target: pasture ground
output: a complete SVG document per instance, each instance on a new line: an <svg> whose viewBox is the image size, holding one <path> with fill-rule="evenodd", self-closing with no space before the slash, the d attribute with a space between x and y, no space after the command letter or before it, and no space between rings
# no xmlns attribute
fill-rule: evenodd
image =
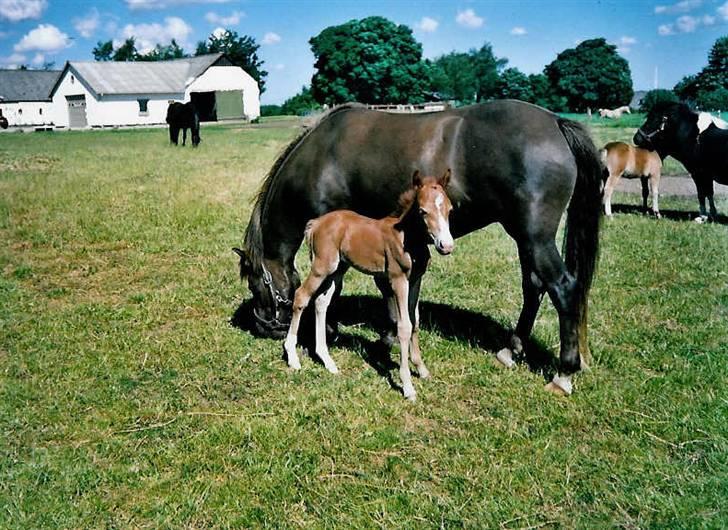
<svg viewBox="0 0 728 530"><path fill-rule="evenodd" d="M518 261L513 243L497 225L460 239L451 258L435 257L423 291L421 342L433 379L415 382L419 402L407 403L389 381L397 381L396 365L377 352L371 321L381 307L368 277L349 274L342 303L342 338L331 350L342 372L335 377L307 357L299 374L287 370L280 341L257 339L229 323L247 291L239 280L233 246L239 243L260 181L295 128L204 127L200 149L169 147L164 129L2 135L0 139L0 437L0 528L384 527L388 528L467 527L534 528L550 527L717 528L728 526L728 229L723 223L710 225L624 213L604 224L601 260L591 299L590 337L594 359L593 370L577 377L574 396L559 399L541 390L552 372L558 334L555 310L545 301L536 325L531 359L508 372L492 360L517 318L521 300ZM696 198L664 198L662 210L695 214ZM631 138L634 129L596 125L596 141ZM615 203L638 205L637 195L617 195ZM719 198L718 209L728 213L728 198ZM300 252L299 269L307 270L307 256Z"/></svg>

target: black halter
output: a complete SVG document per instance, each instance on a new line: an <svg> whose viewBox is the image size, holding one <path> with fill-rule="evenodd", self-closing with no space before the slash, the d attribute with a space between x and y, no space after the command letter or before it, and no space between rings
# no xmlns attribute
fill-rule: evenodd
<svg viewBox="0 0 728 530"><path fill-rule="evenodd" d="M292 301L280 293L280 291L275 288L272 276L270 272L261 261L261 265L263 274L263 283L268 288L272 301L273 299L274 317L271 319L266 319L258 314L257 310L253 308L253 313L256 319L265 325L272 328L286 328L289 324L279 320L280 306L292 306Z"/></svg>
<svg viewBox="0 0 728 530"><path fill-rule="evenodd" d="M647 139L651 141L653 137L654 137L659 133L663 132L666 126L668 120L668 116L664 115L662 119L660 127L656 129L652 132L648 134L646 134L640 129L642 133Z"/></svg>

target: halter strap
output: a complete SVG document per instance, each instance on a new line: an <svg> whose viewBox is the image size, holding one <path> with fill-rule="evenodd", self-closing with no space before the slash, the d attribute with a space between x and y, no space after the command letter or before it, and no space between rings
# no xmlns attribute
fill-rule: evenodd
<svg viewBox="0 0 728 530"><path fill-rule="evenodd" d="M263 273L263 282L268 289L273 301L274 309L274 318L270 320L262 319L256 312L255 316L260 320L267 323L276 323L281 325L285 325L278 319L279 315L279 304L284 306L292 305L292 301L283 295L275 288L271 273L269 271L261 259L261 265Z"/></svg>

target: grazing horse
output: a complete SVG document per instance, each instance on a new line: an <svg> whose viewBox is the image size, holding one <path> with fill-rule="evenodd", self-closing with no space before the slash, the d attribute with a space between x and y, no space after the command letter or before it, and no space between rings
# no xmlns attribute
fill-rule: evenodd
<svg viewBox="0 0 728 530"><path fill-rule="evenodd" d="M632 146L622 142L610 142L600 151L602 163L605 167L605 181L603 202L605 213L608 217L612 217L611 200L613 192L620 178L640 178L642 186L643 209L647 211L647 201L650 187L652 191L652 210L656 217L660 219L659 206L659 183L661 175L662 161L656 152Z"/></svg>
<svg viewBox="0 0 728 530"><path fill-rule="evenodd" d="M728 184L728 130L718 128L712 119L702 119L684 103L662 103L656 105L648 115L645 122L634 135L634 143L639 146L656 151L663 160L668 156L672 156L683 164L690 174L695 183L698 193L700 217L695 220L702 221L708 219L705 203L707 197L710 208L710 217L718 216L713 197L713 180L722 184Z"/></svg>
<svg viewBox="0 0 728 530"><path fill-rule="evenodd" d="M358 214L350 210L337 210L310 221L305 228L305 238L309 246L312 260L311 272L294 294L292 319L284 346L290 367L300 369L300 361L296 352L297 336L301 315L311 298L315 296L316 328L316 353L330 372L337 373L338 369L329 354L326 342L326 311L336 288L350 266L376 277L387 284L393 295L399 342L401 348L400 373L404 397L414 402L416 394L411 378L408 364L410 343L412 360L420 376L425 378L430 375L421 357L418 338L418 298L409 294L409 276L416 261L423 272L429 261L428 241L433 241L436 248L443 255L449 255L455 245L447 223L452 206L445 192L451 173L449 168L440 180L432 177L421 178L419 171L415 171L412 182L413 187L400 197L401 210L398 215L376 220Z"/></svg>
<svg viewBox="0 0 728 530"><path fill-rule="evenodd" d="M184 104L177 102L171 102L168 107L166 121L169 125L170 142L177 146L180 129L183 131L183 147L186 143L187 129L191 129L191 134L193 147L197 147L201 141L199 132L200 128L199 116L193 103L189 102Z"/></svg>
<svg viewBox="0 0 728 530"><path fill-rule="evenodd" d="M631 112L629 106L622 106L613 110L607 109L599 109L599 113L600 117L605 118L617 119L621 118L622 114L626 113L630 114Z"/></svg>
<svg viewBox="0 0 728 530"><path fill-rule="evenodd" d="M522 353L524 341L529 337L544 292L548 293L559 315L561 347L558 371L547 390L571 394L572 376L582 366L581 355L587 355L587 299L598 255L601 194L600 189L601 167L596 149L584 127L534 105L508 99L438 112L415 114L389 114L350 104L331 109L318 123L293 140L275 162L262 185L245 232L240 271L252 293L252 329L262 335L283 338L289 326L293 293L300 283L294 262L308 220L333 210L349 209L372 218L382 218L396 209L398 197L412 185L408 176L417 168L427 175L442 174L446 168L453 168L448 193L454 207L450 220L453 235L458 237L498 221L517 243L522 272L523 308L506 353ZM410 273L410 296L417 299L423 269L416 261ZM563 258L559 255L555 239L560 220L568 205ZM386 296L389 287L379 279L377 285Z"/></svg>

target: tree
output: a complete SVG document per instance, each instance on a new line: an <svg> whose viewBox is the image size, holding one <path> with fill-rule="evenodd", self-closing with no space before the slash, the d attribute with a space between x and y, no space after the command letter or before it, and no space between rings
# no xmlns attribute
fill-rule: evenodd
<svg viewBox="0 0 728 530"><path fill-rule="evenodd" d="M510 99L516 99L529 102L533 102L533 92L529 77L516 68L508 68L503 71L500 76L497 87L497 94L499 98Z"/></svg>
<svg viewBox="0 0 728 530"><path fill-rule="evenodd" d="M310 88L304 86L299 93L286 100L281 107L281 114L288 115L304 115L310 112L310 111L320 109L321 107L313 97Z"/></svg>
<svg viewBox="0 0 728 530"><path fill-rule="evenodd" d="M468 53L454 52L439 57L429 64L432 91L438 94L441 99L455 100L461 103L472 103L498 97L499 83L499 72L508 60L495 57L490 44L486 43L479 49L471 49Z"/></svg>
<svg viewBox="0 0 728 530"><path fill-rule="evenodd" d="M603 37L582 42L575 48L567 49L558 54L557 58L544 68L545 73L556 95L565 97L569 108L575 111L583 111L587 108L611 108L629 104L633 95L631 73L627 61L618 54L615 45L609 44Z"/></svg>
<svg viewBox="0 0 728 530"><path fill-rule="evenodd" d="M567 110L567 100L564 96L560 96L555 93L548 79L545 74L530 74L529 79L532 95L530 102L548 109L555 112L563 112Z"/></svg>
<svg viewBox="0 0 728 530"><path fill-rule="evenodd" d="M177 43L175 39L172 39L169 45L164 46L160 44L157 44L154 49L146 54L137 56L139 61L157 61L179 59L187 56L182 48Z"/></svg>
<svg viewBox="0 0 728 530"><path fill-rule="evenodd" d="M92 51L95 61L111 61L113 52L113 44L112 40L107 40L109 41L103 42L99 41L96 47Z"/></svg>
<svg viewBox="0 0 728 530"><path fill-rule="evenodd" d="M673 88L681 99L697 103L703 109L721 109L726 107L720 104L725 100L725 91L728 91L728 36L723 36L716 40L712 47L708 57L708 63L698 74L686 76Z"/></svg>
<svg viewBox="0 0 728 530"><path fill-rule="evenodd" d="M265 82L268 72L262 69L264 62L256 55L260 45L256 43L254 38L247 35L240 37L236 31L226 30L222 34L211 34L206 41L202 41L198 42L195 54L196 56L210 53L225 53L233 64L240 67L257 81L261 95L265 90Z"/></svg>
<svg viewBox="0 0 728 530"><path fill-rule="evenodd" d="M133 61L137 60L138 56L134 37L128 37L121 46L114 51L112 58L115 61L124 62Z"/></svg>
<svg viewBox="0 0 728 530"><path fill-rule="evenodd" d="M429 85L428 69L422 59L422 46L414 39L411 29L404 25L397 25L382 17L373 16L359 20L353 20L341 25L328 27L309 41L315 60L316 71L312 80L311 90L314 98L319 103L336 104L349 101L359 101L372 104L401 103L416 103L424 100L424 95Z"/></svg>
<svg viewBox="0 0 728 530"><path fill-rule="evenodd" d="M680 100L673 91L664 89L655 89L647 92L641 100L639 108L640 112L649 113L655 105L665 102L676 102Z"/></svg>

